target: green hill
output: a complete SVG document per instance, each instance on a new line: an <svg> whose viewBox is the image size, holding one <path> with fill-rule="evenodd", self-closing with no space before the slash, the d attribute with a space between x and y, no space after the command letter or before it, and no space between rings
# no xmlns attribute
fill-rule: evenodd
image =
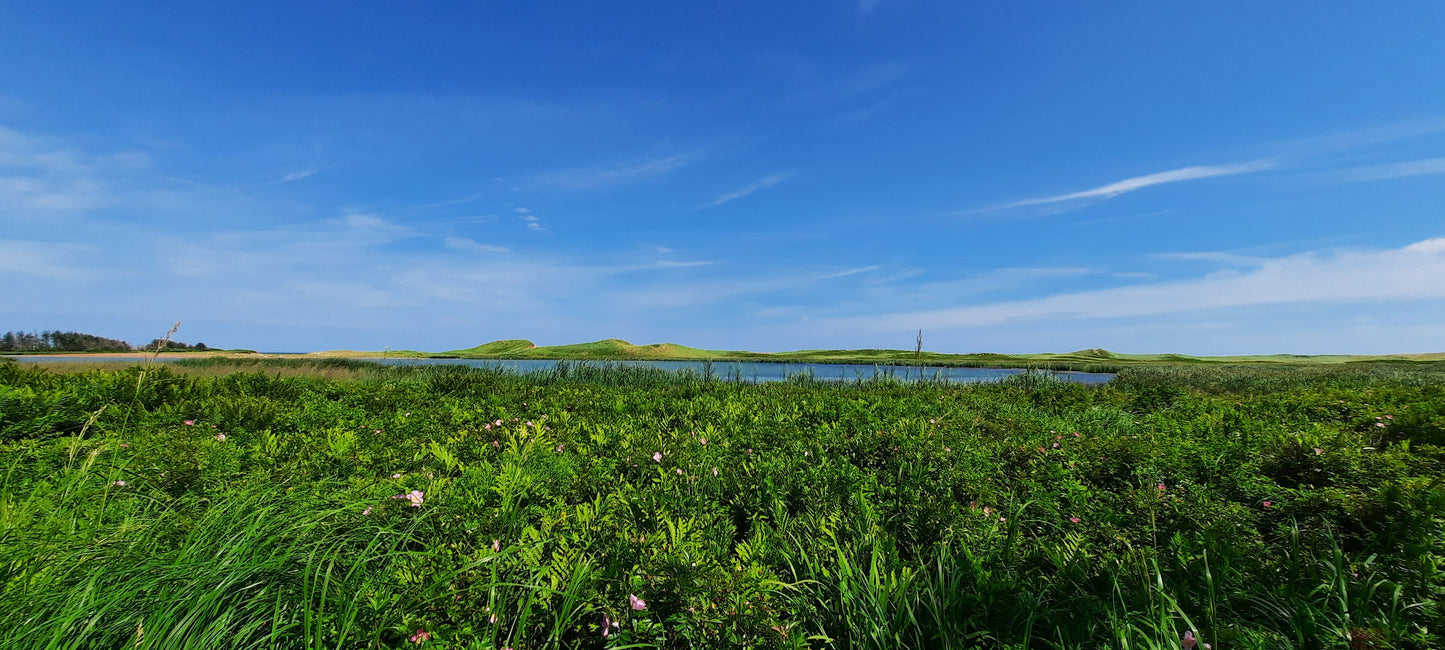
<svg viewBox="0 0 1445 650"><path fill-rule="evenodd" d="M524 339L509 339L494 341L471 348L449 351L440 354L447 356L486 356L519 354L537 347L532 341Z"/></svg>
<svg viewBox="0 0 1445 650"><path fill-rule="evenodd" d="M861 364L1036 368L1060 370L1115 371L1128 366L1151 364L1202 364L1311 365L1340 363L1434 361L1445 360L1445 353L1385 355L1375 356L1278 354L1272 355L1200 357L1176 354L1125 354L1097 348L1058 353L1012 354L984 353L955 354L882 349L840 350L801 350L766 353L761 352L700 349L673 343L633 344L623 339L608 339L587 343L550 346L538 346L525 338L495 341L474 347L439 353L392 351L384 355L373 352L336 351L311 354L318 356L369 357L373 356L499 359L530 359L604 361L635 360L688 360L845 363Z"/></svg>

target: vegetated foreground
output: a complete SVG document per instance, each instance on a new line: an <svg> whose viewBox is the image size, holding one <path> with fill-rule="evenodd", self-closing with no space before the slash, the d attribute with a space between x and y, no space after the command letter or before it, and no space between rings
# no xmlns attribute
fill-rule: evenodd
<svg viewBox="0 0 1445 650"><path fill-rule="evenodd" d="M338 360L318 365L351 373L345 378L279 377L260 371L192 377L162 366L64 375L0 361L0 648L540 648L544 647L1181 648L1186 631L1215 648L1440 648L1445 554L1445 368L1438 364L1294 368L1162 367L1126 369L1112 385L1088 387L1028 374L997 384L730 384L648 370L567 366L543 377L450 367L382 368Z"/></svg>

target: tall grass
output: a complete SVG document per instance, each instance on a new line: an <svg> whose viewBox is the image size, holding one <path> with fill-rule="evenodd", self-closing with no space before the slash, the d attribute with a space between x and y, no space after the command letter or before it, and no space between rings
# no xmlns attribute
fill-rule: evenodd
<svg viewBox="0 0 1445 650"><path fill-rule="evenodd" d="M350 372L344 379L277 375L284 367L263 364L216 376L188 371L237 367L199 359L195 368L160 367L64 374L0 362L0 648L755 647L882 648L1178 648L1186 630L1217 648L1314 648L1438 646L1445 557L1445 381L1430 367L1348 366L1286 374L1250 368L1129 369L1112 385L1085 387L1035 372L980 386L904 382L885 373L857 382L794 381L758 386L705 372L676 374L635 367L563 364L543 374L450 367L397 368L340 360L290 370Z"/></svg>

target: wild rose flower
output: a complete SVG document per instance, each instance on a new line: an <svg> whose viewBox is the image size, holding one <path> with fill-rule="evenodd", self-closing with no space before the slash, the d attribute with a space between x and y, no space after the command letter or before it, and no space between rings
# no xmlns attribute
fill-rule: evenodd
<svg viewBox="0 0 1445 650"><path fill-rule="evenodd" d="M647 605L645 601L634 595L629 595L630 606L635 611L643 611L647 609Z"/></svg>
<svg viewBox="0 0 1445 650"><path fill-rule="evenodd" d="M1070 517L1069 520L1071 523L1076 524L1080 523L1080 518L1076 517Z"/></svg>
<svg viewBox="0 0 1445 650"><path fill-rule="evenodd" d="M194 420L184 420L184 425L187 426L193 426L194 424Z"/></svg>
<svg viewBox="0 0 1445 650"><path fill-rule="evenodd" d="M423 629L418 629L415 634L410 637L410 641L415 644L420 644L431 639L431 634Z"/></svg>
<svg viewBox="0 0 1445 650"><path fill-rule="evenodd" d="M707 440L704 436L703 438L700 438L700 444L705 445L707 444Z"/></svg>
<svg viewBox="0 0 1445 650"><path fill-rule="evenodd" d="M224 433L220 433L215 436L216 441L224 442L227 438L225 434Z"/></svg>
<svg viewBox="0 0 1445 650"><path fill-rule="evenodd" d="M412 507L420 507L424 501L424 493L419 490L414 490L409 493L391 496L392 499L407 499L410 503Z"/></svg>
<svg viewBox="0 0 1445 650"><path fill-rule="evenodd" d="M1160 492L1164 492L1167 489L1165 484L1160 482L1157 486L1157 488Z"/></svg>
<svg viewBox="0 0 1445 650"><path fill-rule="evenodd" d="M675 473L679 475L683 475L684 471L680 468L675 468Z"/></svg>
<svg viewBox="0 0 1445 650"><path fill-rule="evenodd" d="M653 461L660 463L663 457L662 452L655 452L652 457Z"/></svg>
<svg viewBox="0 0 1445 650"><path fill-rule="evenodd" d="M1270 508L1274 505L1272 501L1264 501L1262 505L1266 508Z"/></svg>
<svg viewBox="0 0 1445 650"><path fill-rule="evenodd" d="M1376 422L1375 425L1376 427L1383 428L1387 426L1387 424L1383 422Z"/></svg>

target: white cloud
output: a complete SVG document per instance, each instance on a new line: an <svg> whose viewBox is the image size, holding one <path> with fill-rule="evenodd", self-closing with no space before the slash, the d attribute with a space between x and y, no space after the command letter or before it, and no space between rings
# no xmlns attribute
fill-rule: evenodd
<svg viewBox="0 0 1445 650"><path fill-rule="evenodd" d="M1200 252L1171 252L1151 254L1149 258L1168 261L1198 261L1235 266L1257 266L1266 262L1268 258L1245 256L1231 253L1215 251L1202 251Z"/></svg>
<svg viewBox="0 0 1445 650"><path fill-rule="evenodd" d="M518 217L523 221L528 229L534 231L540 231L545 230L537 216L530 214L523 214Z"/></svg>
<svg viewBox="0 0 1445 650"><path fill-rule="evenodd" d="M1363 167L1345 171L1346 176L1349 180L1362 181L1382 180L1423 175L1445 174L1445 157Z"/></svg>
<svg viewBox="0 0 1445 650"><path fill-rule="evenodd" d="M288 183L304 179L314 175L319 172L316 170L302 170L285 174L280 182L283 183Z"/></svg>
<svg viewBox="0 0 1445 650"><path fill-rule="evenodd" d="M702 151L690 151L639 162L558 170L540 174L532 180L531 185L573 190L589 190L608 189L634 183L655 180L691 163L700 157Z"/></svg>
<svg viewBox="0 0 1445 650"><path fill-rule="evenodd" d="M81 260L94 257L97 251L94 247L76 244L0 239L0 274L21 274L61 280L85 280L96 276L97 272L82 265Z"/></svg>
<svg viewBox="0 0 1445 650"><path fill-rule="evenodd" d="M707 208L716 207L728 202L747 196L759 190L769 188L787 179L791 174L776 174L762 179L737 190L724 194L702 207Z"/></svg>
<svg viewBox="0 0 1445 650"><path fill-rule="evenodd" d="M446 237L443 244L450 249L464 252L481 253L485 254L496 253L506 253L511 251L508 248L492 245L481 244L470 238L454 237Z"/></svg>
<svg viewBox="0 0 1445 650"><path fill-rule="evenodd" d="M1318 303L1438 300L1445 297L1445 238L1422 241L1396 250L1345 250L1328 253L1312 252L1265 260L1249 271L1223 271L1195 279L1059 294L1042 298L933 310L850 317L833 320L835 327L880 331L916 328L941 329L996 326L1043 319L1068 320L1148 316L1200 312L1250 306Z"/></svg>
<svg viewBox="0 0 1445 650"><path fill-rule="evenodd" d="M990 209L1002 209L1038 205L1045 205L1092 198L1110 198L1145 188L1163 184L1250 173L1266 170L1275 166L1275 162L1268 160L1260 160L1244 163L1214 166L1194 166L1125 179L1117 182L1082 191L1060 195L1020 200Z"/></svg>

